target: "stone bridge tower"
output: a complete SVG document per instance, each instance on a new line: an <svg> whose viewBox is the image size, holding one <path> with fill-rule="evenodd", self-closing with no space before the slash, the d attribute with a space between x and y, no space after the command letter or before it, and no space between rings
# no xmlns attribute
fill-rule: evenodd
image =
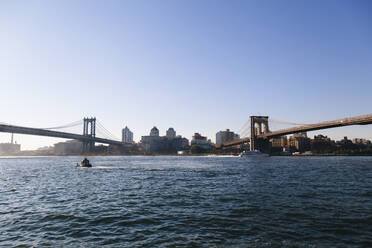
<svg viewBox="0 0 372 248"><path fill-rule="evenodd" d="M250 149L251 151L256 150L258 150L262 152L269 153L270 151L270 143L268 139L260 137L263 134L270 132L269 130L269 126L268 121L269 117L267 116L250 116L251 127L250 134L251 132L250 139Z"/></svg>

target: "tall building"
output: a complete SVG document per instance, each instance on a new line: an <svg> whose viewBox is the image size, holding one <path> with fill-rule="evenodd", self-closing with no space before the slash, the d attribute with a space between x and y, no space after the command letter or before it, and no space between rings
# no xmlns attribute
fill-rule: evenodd
<svg viewBox="0 0 372 248"><path fill-rule="evenodd" d="M176 137L176 132L171 126L166 132L166 137L170 139L172 139Z"/></svg>
<svg viewBox="0 0 372 248"><path fill-rule="evenodd" d="M131 132L127 126L122 130L122 142L125 143L132 143L130 144L134 143L133 140L133 132Z"/></svg>
<svg viewBox="0 0 372 248"><path fill-rule="evenodd" d="M236 140L234 139L238 139L241 137L237 134L236 134L228 129L225 130L227 131L220 131L217 133L216 134L216 144L220 145L220 144L231 141Z"/></svg>
<svg viewBox="0 0 372 248"><path fill-rule="evenodd" d="M151 129L150 134L150 136L159 136L159 131L155 126Z"/></svg>

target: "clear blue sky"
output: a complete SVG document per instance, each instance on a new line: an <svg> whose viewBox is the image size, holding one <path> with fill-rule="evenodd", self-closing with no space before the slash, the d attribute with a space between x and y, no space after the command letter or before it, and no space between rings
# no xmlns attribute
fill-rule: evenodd
<svg viewBox="0 0 372 248"><path fill-rule="evenodd" d="M54 126L81 119L85 116L96 116L113 133L119 136L122 128L126 125L132 130L137 141L155 125L163 136L167 127L174 127L177 133L190 138L195 131L214 139L216 131L228 128L238 130L252 114L264 114L276 119L308 123L372 113L372 1L315 0L311 1L300 0L286 1L213 0L103 1L25 1L2 0L0 4L0 122L37 127ZM320 132L336 139L343 136L372 138L372 126L339 128ZM27 149L51 144L61 140L18 135L16 139ZM0 142L9 141L10 134L0 134Z"/></svg>

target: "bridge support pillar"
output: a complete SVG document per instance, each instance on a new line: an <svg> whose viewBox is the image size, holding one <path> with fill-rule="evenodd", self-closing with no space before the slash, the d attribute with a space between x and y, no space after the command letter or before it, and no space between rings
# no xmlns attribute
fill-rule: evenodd
<svg viewBox="0 0 372 248"><path fill-rule="evenodd" d="M94 152L95 144L94 139L96 135L96 118L84 118L83 135L87 137L88 138L90 138L85 141L83 143L83 153L87 153Z"/></svg>
<svg viewBox="0 0 372 248"><path fill-rule="evenodd" d="M270 151L270 143L268 139L266 138L256 137L265 133L269 132L268 116L251 116L250 119L251 124L251 128L250 133L251 131L250 142L250 149L251 151L258 150L262 152L269 153ZM263 133L262 132L262 125L263 127ZM256 129L256 125L257 123L257 127Z"/></svg>

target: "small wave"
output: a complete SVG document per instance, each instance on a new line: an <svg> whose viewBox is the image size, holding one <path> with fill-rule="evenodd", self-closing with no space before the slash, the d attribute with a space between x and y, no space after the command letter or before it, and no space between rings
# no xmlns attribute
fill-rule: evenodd
<svg viewBox="0 0 372 248"><path fill-rule="evenodd" d="M142 225L155 225L160 224L160 222L153 218L152 218L142 217L144 218L139 218L132 220L121 221L119 222L118 223L119 226L125 226Z"/></svg>
<svg viewBox="0 0 372 248"><path fill-rule="evenodd" d="M145 171L167 171L165 169L153 168L148 168L150 169L145 169Z"/></svg>
<svg viewBox="0 0 372 248"><path fill-rule="evenodd" d="M230 158L236 158L240 156L234 155L208 155L205 157L221 157L225 158L223 157Z"/></svg>
<svg viewBox="0 0 372 248"><path fill-rule="evenodd" d="M332 229L323 229L322 231L324 232L333 233L341 235L354 235L359 233L351 229L347 228L334 228Z"/></svg>
<svg viewBox="0 0 372 248"><path fill-rule="evenodd" d="M113 170L124 170L129 168L125 167L119 167L103 166L95 166L90 169L98 169Z"/></svg>
<svg viewBox="0 0 372 248"><path fill-rule="evenodd" d="M63 221L66 220L75 220L79 222L84 222L88 220L82 217L71 215L66 215L60 214L62 215L48 215L42 218L40 221L45 222L59 220Z"/></svg>
<svg viewBox="0 0 372 248"><path fill-rule="evenodd" d="M122 217L118 216L107 216L109 217L104 217L95 219L89 222L89 224L93 225L104 224L110 224L115 222Z"/></svg>

